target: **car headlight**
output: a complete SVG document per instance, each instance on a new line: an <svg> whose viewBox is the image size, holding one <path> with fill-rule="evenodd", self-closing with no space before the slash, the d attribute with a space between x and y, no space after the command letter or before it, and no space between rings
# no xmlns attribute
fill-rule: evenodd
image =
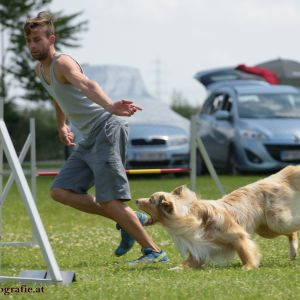
<svg viewBox="0 0 300 300"><path fill-rule="evenodd" d="M268 139L268 136L264 133L260 131L256 130L252 130L246 129L244 130L240 130L239 133L242 139L247 140L257 140L259 141Z"/></svg>
<svg viewBox="0 0 300 300"><path fill-rule="evenodd" d="M169 137L168 140L168 145L172 146L176 146L181 145L188 144L189 141L187 137L181 136L183 137Z"/></svg>

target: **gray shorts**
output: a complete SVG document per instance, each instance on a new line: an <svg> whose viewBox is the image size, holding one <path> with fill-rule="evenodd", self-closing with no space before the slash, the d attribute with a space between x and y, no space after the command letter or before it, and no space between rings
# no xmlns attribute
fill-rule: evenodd
<svg viewBox="0 0 300 300"><path fill-rule="evenodd" d="M127 201L131 199L130 190L125 168L126 149L128 133L128 126L126 122L112 114L108 119L91 137L84 141L79 143L78 148L72 152L59 174L54 180L51 188L60 188L70 190L82 194L86 194L91 187L95 185L97 202L107 202L117 199L123 201Z"/></svg>

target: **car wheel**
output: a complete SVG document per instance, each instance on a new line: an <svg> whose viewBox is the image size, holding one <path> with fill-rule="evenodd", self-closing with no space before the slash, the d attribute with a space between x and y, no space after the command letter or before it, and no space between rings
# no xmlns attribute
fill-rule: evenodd
<svg viewBox="0 0 300 300"><path fill-rule="evenodd" d="M236 153L234 149L232 149L229 154L228 160L227 163L227 173L231 175L237 175L241 172L239 172L237 158Z"/></svg>
<svg viewBox="0 0 300 300"><path fill-rule="evenodd" d="M196 158L196 173L197 175L201 175L206 174L207 170L206 165L205 167L205 163L201 156L199 151L197 151Z"/></svg>

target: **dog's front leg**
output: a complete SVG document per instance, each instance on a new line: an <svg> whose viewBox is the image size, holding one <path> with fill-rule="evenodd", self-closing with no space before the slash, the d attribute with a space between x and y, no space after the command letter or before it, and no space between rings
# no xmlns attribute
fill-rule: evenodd
<svg viewBox="0 0 300 300"><path fill-rule="evenodd" d="M256 244L246 236L240 236L233 242L233 246L234 248L237 252L243 264L243 267L248 270L251 269L255 268L259 266L260 259L260 255L258 250Z"/></svg>
<svg viewBox="0 0 300 300"><path fill-rule="evenodd" d="M185 261L182 262L182 267L185 268L199 268L204 264L204 260L200 260L200 261L195 259L190 253L188 257Z"/></svg>
<svg viewBox="0 0 300 300"><path fill-rule="evenodd" d="M294 232L288 235L287 236L289 240L289 258L291 259L295 259L297 257L298 253L298 241L297 232Z"/></svg>
<svg viewBox="0 0 300 300"><path fill-rule="evenodd" d="M181 265L171 268L168 270L174 271L178 271L182 270L186 268L200 268L204 263L204 259L203 261L199 261L193 258L191 254L189 254L188 258L184 261L181 264Z"/></svg>

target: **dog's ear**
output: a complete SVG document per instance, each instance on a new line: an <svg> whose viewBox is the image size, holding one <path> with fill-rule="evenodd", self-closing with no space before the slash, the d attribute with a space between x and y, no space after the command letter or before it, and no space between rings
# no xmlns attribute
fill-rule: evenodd
<svg viewBox="0 0 300 300"><path fill-rule="evenodd" d="M167 200L168 199L164 196L166 195L160 195L159 200L159 205L161 208L161 209L170 214L174 210L173 203Z"/></svg>
<svg viewBox="0 0 300 300"><path fill-rule="evenodd" d="M197 200L197 197L195 193L189 189L185 184L174 189L171 193L173 195L183 199Z"/></svg>
<svg viewBox="0 0 300 300"><path fill-rule="evenodd" d="M180 186L176 188L171 192L173 195L180 196L183 194L184 189L186 189L186 187L187 186L183 185L181 186Z"/></svg>

